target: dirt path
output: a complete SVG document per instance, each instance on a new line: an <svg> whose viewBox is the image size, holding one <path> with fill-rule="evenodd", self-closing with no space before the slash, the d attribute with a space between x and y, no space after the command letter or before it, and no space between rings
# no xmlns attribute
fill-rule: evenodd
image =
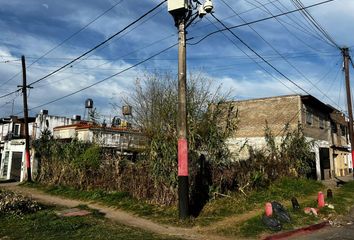
<svg viewBox="0 0 354 240"><path fill-rule="evenodd" d="M74 200L46 194L36 189L17 186L17 184L11 183L9 184L0 184L0 188L6 189L29 196L33 199L44 204L64 206L70 208L75 207L79 205L86 205L91 208L99 211L105 214L105 217L109 219L120 223L129 226L135 227L162 235L174 236L186 239L199 240L209 239L212 240L229 240L230 238L219 236L212 235L208 234L206 235L199 233L197 229L192 229L169 226L167 226L155 223L149 220L138 217L124 211L118 209L105 206L100 204L94 203L78 200Z"/></svg>

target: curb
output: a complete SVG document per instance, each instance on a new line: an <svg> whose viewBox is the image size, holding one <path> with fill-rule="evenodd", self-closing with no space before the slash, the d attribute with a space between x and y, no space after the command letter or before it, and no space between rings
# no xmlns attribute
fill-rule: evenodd
<svg viewBox="0 0 354 240"><path fill-rule="evenodd" d="M296 236L301 235L302 235L314 232L324 228L330 226L329 222L327 221L320 223L297 229L287 232L277 234L273 235L263 238L263 240L278 240Z"/></svg>

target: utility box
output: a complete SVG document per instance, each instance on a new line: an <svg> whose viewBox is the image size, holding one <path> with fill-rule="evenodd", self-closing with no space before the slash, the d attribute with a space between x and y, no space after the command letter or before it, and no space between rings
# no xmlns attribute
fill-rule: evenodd
<svg viewBox="0 0 354 240"><path fill-rule="evenodd" d="M168 0L168 10L170 13L174 12L188 9L188 1L186 0Z"/></svg>

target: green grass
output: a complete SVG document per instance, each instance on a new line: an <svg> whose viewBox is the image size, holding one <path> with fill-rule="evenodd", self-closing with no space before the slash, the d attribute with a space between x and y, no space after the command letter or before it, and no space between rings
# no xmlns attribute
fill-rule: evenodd
<svg viewBox="0 0 354 240"><path fill-rule="evenodd" d="M0 216L0 239L31 239L42 240L53 239L51 240L72 239L122 239L126 240L133 239L149 239L153 240L164 239L174 239L167 237L160 236L138 229L129 227L115 223L105 219L101 216L94 213L91 215L83 217L60 217L55 214L54 209L47 209L36 213L22 216L16 216L12 215L6 216ZM80 206L84 209L88 207Z"/></svg>
<svg viewBox="0 0 354 240"><path fill-rule="evenodd" d="M231 195L233 198L225 198L217 199L208 203L203 210L200 216L198 217L197 222L202 225L208 225L214 221L222 219L229 216L242 214L252 210L260 208L263 209L265 202L274 201L286 202L289 203L292 197L299 198L315 194L324 187L320 182L304 179L284 178L275 182L266 189L249 192L247 196L242 195L239 193Z"/></svg>
<svg viewBox="0 0 354 240"><path fill-rule="evenodd" d="M266 189L248 192L246 197L239 193L235 193L231 194L231 198L220 198L212 200L206 205L201 213L197 218L193 218L183 221L178 220L178 212L176 207L159 206L134 199L129 194L120 192L108 192L101 190L78 190L73 188L60 186L47 186L36 184L25 184L25 186L34 187L44 191L49 194L62 196L70 198L101 203L128 211L140 216L162 223L179 226L190 227L197 225L202 226L206 226L230 216L242 214L257 208L263 208L264 202L276 200L279 201L290 200L292 196L301 197L317 193L323 186L320 182L303 179L284 178L275 182Z"/></svg>
<svg viewBox="0 0 354 240"><path fill-rule="evenodd" d="M340 188L333 191L333 199L325 199L326 203L331 203L335 206L333 210L326 207L320 209L318 217L312 215L308 215L303 212L303 207L317 207L316 194L311 193L310 185L306 186L302 186L304 190L299 193L301 196L305 191L314 199L307 199L304 201L300 202L301 209L296 211L289 207L288 210L293 222L283 224L283 231L290 231L305 226L311 225L323 221L322 219L327 218L330 216L334 217L340 215L349 213L350 208L354 206L354 181L351 181ZM242 237L255 238L265 234L271 234L272 232L264 226L261 220L262 212L237 226L226 226L218 229L217 233L227 236L238 236ZM290 192L284 192L284 196L288 197ZM283 183L279 184L285 187L288 183ZM263 199L263 196L259 196L259 199ZM272 189L279 189L283 189L276 187ZM289 187L287 189L291 189L294 187ZM321 188L321 185L317 186Z"/></svg>
<svg viewBox="0 0 354 240"><path fill-rule="evenodd" d="M158 222L171 224L179 226L190 226L190 221L178 221L178 212L176 207L161 206L153 204L148 203L144 201L140 201L131 197L128 193L116 192L108 192L101 190L78 190L70 187L60 186L47 186L35 183L28 184L27 183L22 186L32 187L36 188L45 192L52 195L63 196L69 198L81 200L86 201L90 201L125 210L135 214L135 215L143 217L154 220Z"/></svg>
<svg viewBox="0 0 354 240"><path fill-rule="evenodd" d="M338 214L347 214L352 206L354 205L354 181L350 181L341 187L338 191L334 191L333 194L333 198L331 199L326 199L326 202L333 204L335 208L334 209L333 211Z"/></svg>

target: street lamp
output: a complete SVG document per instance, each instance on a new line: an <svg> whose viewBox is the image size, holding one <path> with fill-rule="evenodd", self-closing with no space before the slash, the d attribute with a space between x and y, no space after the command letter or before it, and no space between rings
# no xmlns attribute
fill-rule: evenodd
<svg viewBox="0 0 354 240"><path fill-rule="evenodd" d="M178 135L178 198L179 218L182 219L189 217L189 181L188 158L187 124L186 93L186 29L197 17L201 18L212 11L213 5L211 0L206 0L203 5L197 0L168 0L168 10L173 17L175 22L175 26L178 28L179 36L178 63L178 117L177 121ZM198 10L193 14L194 9Z"/></svg>

